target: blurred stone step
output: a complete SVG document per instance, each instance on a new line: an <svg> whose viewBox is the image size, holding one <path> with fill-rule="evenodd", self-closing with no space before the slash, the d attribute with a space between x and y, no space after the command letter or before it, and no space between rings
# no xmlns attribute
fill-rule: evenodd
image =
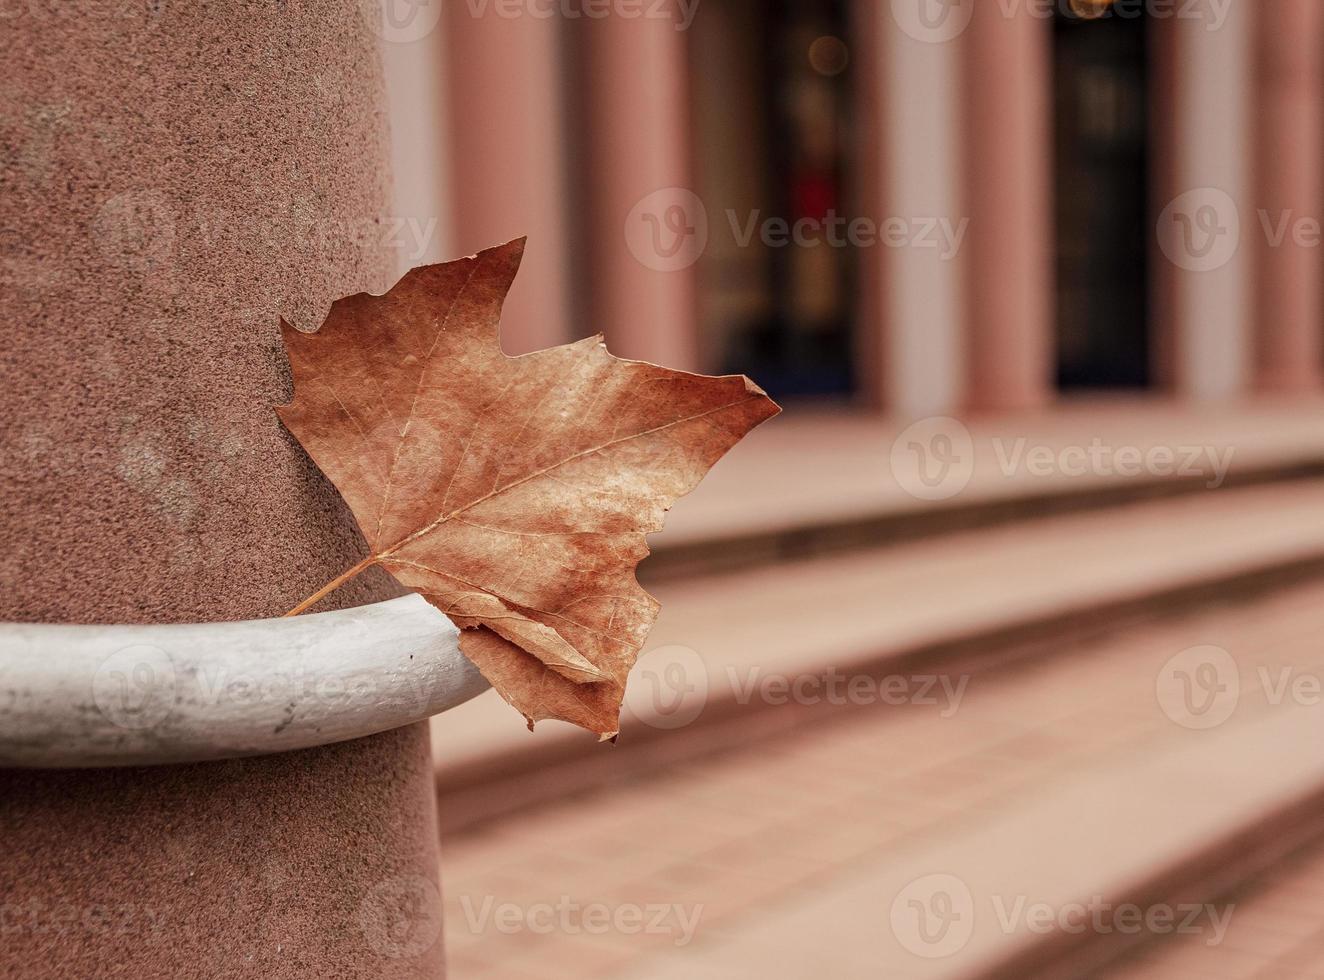
<svg viewBox="0 0 1324 980"><path fill-rule="evenodd" d="M640 569L644 584L867 547L894 544L1012 521L1105 508L1155 498L1324 474L1324 401L1313 399L1194 409L1179 404L1133 399L1065 402L1046 412L904 422L844 411L793 410L757 429L669 516L666 530L652 538L653 554Z"/></svg>
<svg viewBox="0 0 1324 980"><path fill-rule="evenodd" d="M1019 804L987 815L961 833L939 834L880 860L862 862L843 878L790 906L747 917L699 957L666 956L619 975L625 980L749 980L766 976L770 963L790 964L790 975L816 961L824 976L932 978L1054 978L1086 976L1108 952L1141 935L1172 932L1219 948L1202 958L1206 969L1191 976L1240 976L1234 965L1245 953L1223 946L1237 909L1192 884L1246 860L1255 847L1272 848L1307 823L1317 835L1324 796L1324 710L1295 705L1266 718L1212 732L1191 732L1184 742L1027 790Z"/></svg>
<svg viewBox="0 0 1324 980"><path fill-rule="evenodd" d="M725 744L816 721L863 697L879 704L956 696L943 687L942 677L1056 654L1080 639L1185 606L1211 603L1324 573L1324 480L1302 481L1140 503L1103 512L1082 513L721 576L670 583L656 589L664 608L631 682L617 747L565 725L545 722L529 734L516 713L491 692L433 721L442 825L453 827L637 771L642 766L719 751Z"/></svg>
<svg viewBox="0 0 1324 980"><path fill-rule="evenodd" d="M1176 934L1154 937L1094 972L1096 980L1141 980L1147 978L1226 976L1231 968L1236 975L1248 977L1318 977L1324 974L1324 838L1317 838L1291 850L1256 874L1252 873L1220 894L1216 903L1232 909L1227 930L1220 942L1211 943L1198 934Z"/></svg>
<svg viewBox="0 0 1324 980"><path fill-rule="evenodd" d="M726 739L712 754L643 766L633 774L445 835L447 939L456 968L475 978L525 976L612 980L743 980L770 976L1084 978L1141 939L1156 939L1189 922L1179 939L1213 939L1222 958L1201 957L1201 971L1153 976L1234 977L1249 953L1234 909L1229 927L1227 888L1318 835L1324 814L1324 765L1317 747L1324 730L1324 579L1315 579L1188 609L1058 647L1056 656L1027 660L1014 670L949 675L965 685L959 704L855 705L792 732ZM498 928L476 912L486 900L514 912L564 900L573 909L673 909L657 932L587 931L572 912L558 929ZM1318 929L1318 922L1275 922L1261 913L1257 930ZM1293 908L1304 905L1309 883L1297 881ZM1199 682L1194 708L1183 681ZM1135 931L1136 916L1155 923Z"/></svg>

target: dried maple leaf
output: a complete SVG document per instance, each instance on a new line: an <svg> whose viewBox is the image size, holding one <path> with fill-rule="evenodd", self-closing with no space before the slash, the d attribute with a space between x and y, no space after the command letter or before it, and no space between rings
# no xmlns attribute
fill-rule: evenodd
<svg viewBox="0 0 1324 980"><path fill-rule="evenodd" d="M658 603L638 585L634 568L649 553L644 536L662 528L664 512L748 431L780 410L744 376L706 377L612 357L599 337L518 357L505 356L497 340L500 309L524 253L522 239L462 260L413 269L383 296L359 294L337 301L315 334L282 325L296 387L293 402L278 409L282 420L344 496L368 541L372 555L293 610L299 613L370 565L380 565L463 627L461 649L528 722L557 717L607 736L615 732L627 675L657 615Z"/></svg>

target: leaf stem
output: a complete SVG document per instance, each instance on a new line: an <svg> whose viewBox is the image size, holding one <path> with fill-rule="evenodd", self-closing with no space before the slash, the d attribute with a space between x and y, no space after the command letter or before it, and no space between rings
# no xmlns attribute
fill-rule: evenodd
<svg viewBox="0 0 1324 980"><path fill-rule="evenodd" d="M371 555L352 567L311 595L285 614L285 618L296 616L304 612L315 605L322 599L352 579L365 570L378 562L381 556L377 555Z"/></svg>

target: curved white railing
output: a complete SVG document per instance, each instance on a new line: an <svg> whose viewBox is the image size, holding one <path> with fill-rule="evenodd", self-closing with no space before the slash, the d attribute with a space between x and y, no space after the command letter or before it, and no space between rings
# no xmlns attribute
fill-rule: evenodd
<svg viewBox="0 0 1324 980"><path fill-rule="evenodd" d="M366 736L422 720L474 697L489 685L458 649L458 628L420 597L411 595L362 607L291 618L226 623L104 626L0 623L0 767L97 767L191 762L290 751Z"/></svg>

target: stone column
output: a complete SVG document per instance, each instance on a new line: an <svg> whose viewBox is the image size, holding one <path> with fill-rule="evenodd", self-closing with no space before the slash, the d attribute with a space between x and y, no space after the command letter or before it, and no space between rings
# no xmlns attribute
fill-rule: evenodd
<svg viewBox="0 0 1324 980"><path fill-rule="evenodd" d="M860 356L867 401L888 411L914 417L950 413L965 403L965 272L962 256L968 225L963 206L960 47L953 33L961 25L957 9L947 30L903 18L904 8L871 0L858 0L855 12L859 82L858 115L864 153L858 168L863 214L884 229L888 220L902 219L915 228L937 221L938 232L928 237L941 243L936 247L887 247L881 243L861 251Z"/></svg>
<svg viewBox="0 0 1324 980"><path fill-rule="evenodd" d="M8 83L0 91L0 334L0 540L0 618L37 622L206 622L278 615L361 556L361 540L344 505L276 419L273 407L291 395L276 317L315 327L333 298L387 285L395 259L381 238L391 209L377 23L350 0L326 4L97 4L66 13L55 4L18 4L6 12L0 47ZM425 725L370 738L290 755L215 764L130 770L0 772L0 894L7 910L0 973L29 977L138 976L431 978L442 974L435 804ZM394 583L374 575L339 592L333 601L351 606L397 594ZM217 678L217 697L243 696L241 678Z"/></svg>
<svg viewBox="0 0 1324 980"><path fill-rule="evenodd" d="M456 255L468 254L523 235L530 238L524 261L502 312L502 342L507 353L519 354L563 343L593 331L570 322L570 242L567 224L566 146L569 138L562 103L561 23L549 6L469 3L460 1L445 3L446 60L451 152L451 201L454 217Z"/></svg>
<svg viewBox="0 0 1324 980"><path fill-rule="evenodd" d="M1178 52L1176 28L1172 19L1154 19L1147 24L1148 98L1149 105L1147 135L1149 146L1149 214L1157 216L1163 212L1175 195L1176 179L1176 148L1174 144L1173 121L1176 115L1178 69L1174 61ZM1177 281L1164 245L1157 234L1149 240L1149 266L1150 368L1156 387L1168 392L1176 391L1177 299Z"/></svg>
<svg viewBox="0 0 1324 980"><path fill-rule="evenodd" d="M1258 254L1255 319L1257 388L1271 392L1300 393L1316 391L1320 386L1322 313L1319 225L1322 202L1320 95L1324 93L1324 12L1316 0L1261 0L1258 11L1256 67L1257 72L1255 238Z"/></svg>
<svg viewBox="0 0 1324 980"><path fill-rule="evenodd" d="M1159 245L1155 287L1162 319L1157 326L1169 335L1160 341L1161 367L1178 395L1201 402L1233 399L1246 391L1252 367L1250 323L1254 305L1252 275L1256 250L1252 242L1262 232L1250 198L1252 151L1252 5L1232 3L1220 12L1201 4L1202 16L1175 17L1163 25L1160 57L1167 59L1165 85L1170 113L1156 136L1166 144L1157 153L1164 190L1157 204L1156 234Z"/></svg>
<svg viewBox="0 0 1324 980"><path fill-rule="evenodd" d="M1043 4L1021 3L1010 9L999 3L979 2L959 7L973 10L972 19L961 37L965 47L965 71L967 204L971 219L967 243L968 278L970 406L975 409L1002 410L1040 407L1052 399L1053 290L1051 101L1051 19L1043 15Z"/></svg>
<svg viewBox="0 0 1324 980"><path fill-rule="evenodd" d="M399 21L405 27L400 37L387 32L381 48L391 143L391 170L394 187L393 214L398 273L402 274L415 266L445 261L461 255L455 244L450 107L447 62L446 26L441 21L441 0L428 0L412 8L418 21ZM400 0L381 0L388 9Z"/></svg>
<svg viewBox="0 0 1324 980"><path fill-rule="evenodd" d="M689 161L688 80L683 15L688 5L667 4L668 16L654 16L655 4L646 16L628 17L616 12L575 22L572 38L578 61L573 98L579 109L584 145L578 165L586 218L580 250L585 259L580 283L586 294L586 325L605 333L614 353L684 370L697 368L695 264L706 240L708 216L694 193Z"/></svg>

